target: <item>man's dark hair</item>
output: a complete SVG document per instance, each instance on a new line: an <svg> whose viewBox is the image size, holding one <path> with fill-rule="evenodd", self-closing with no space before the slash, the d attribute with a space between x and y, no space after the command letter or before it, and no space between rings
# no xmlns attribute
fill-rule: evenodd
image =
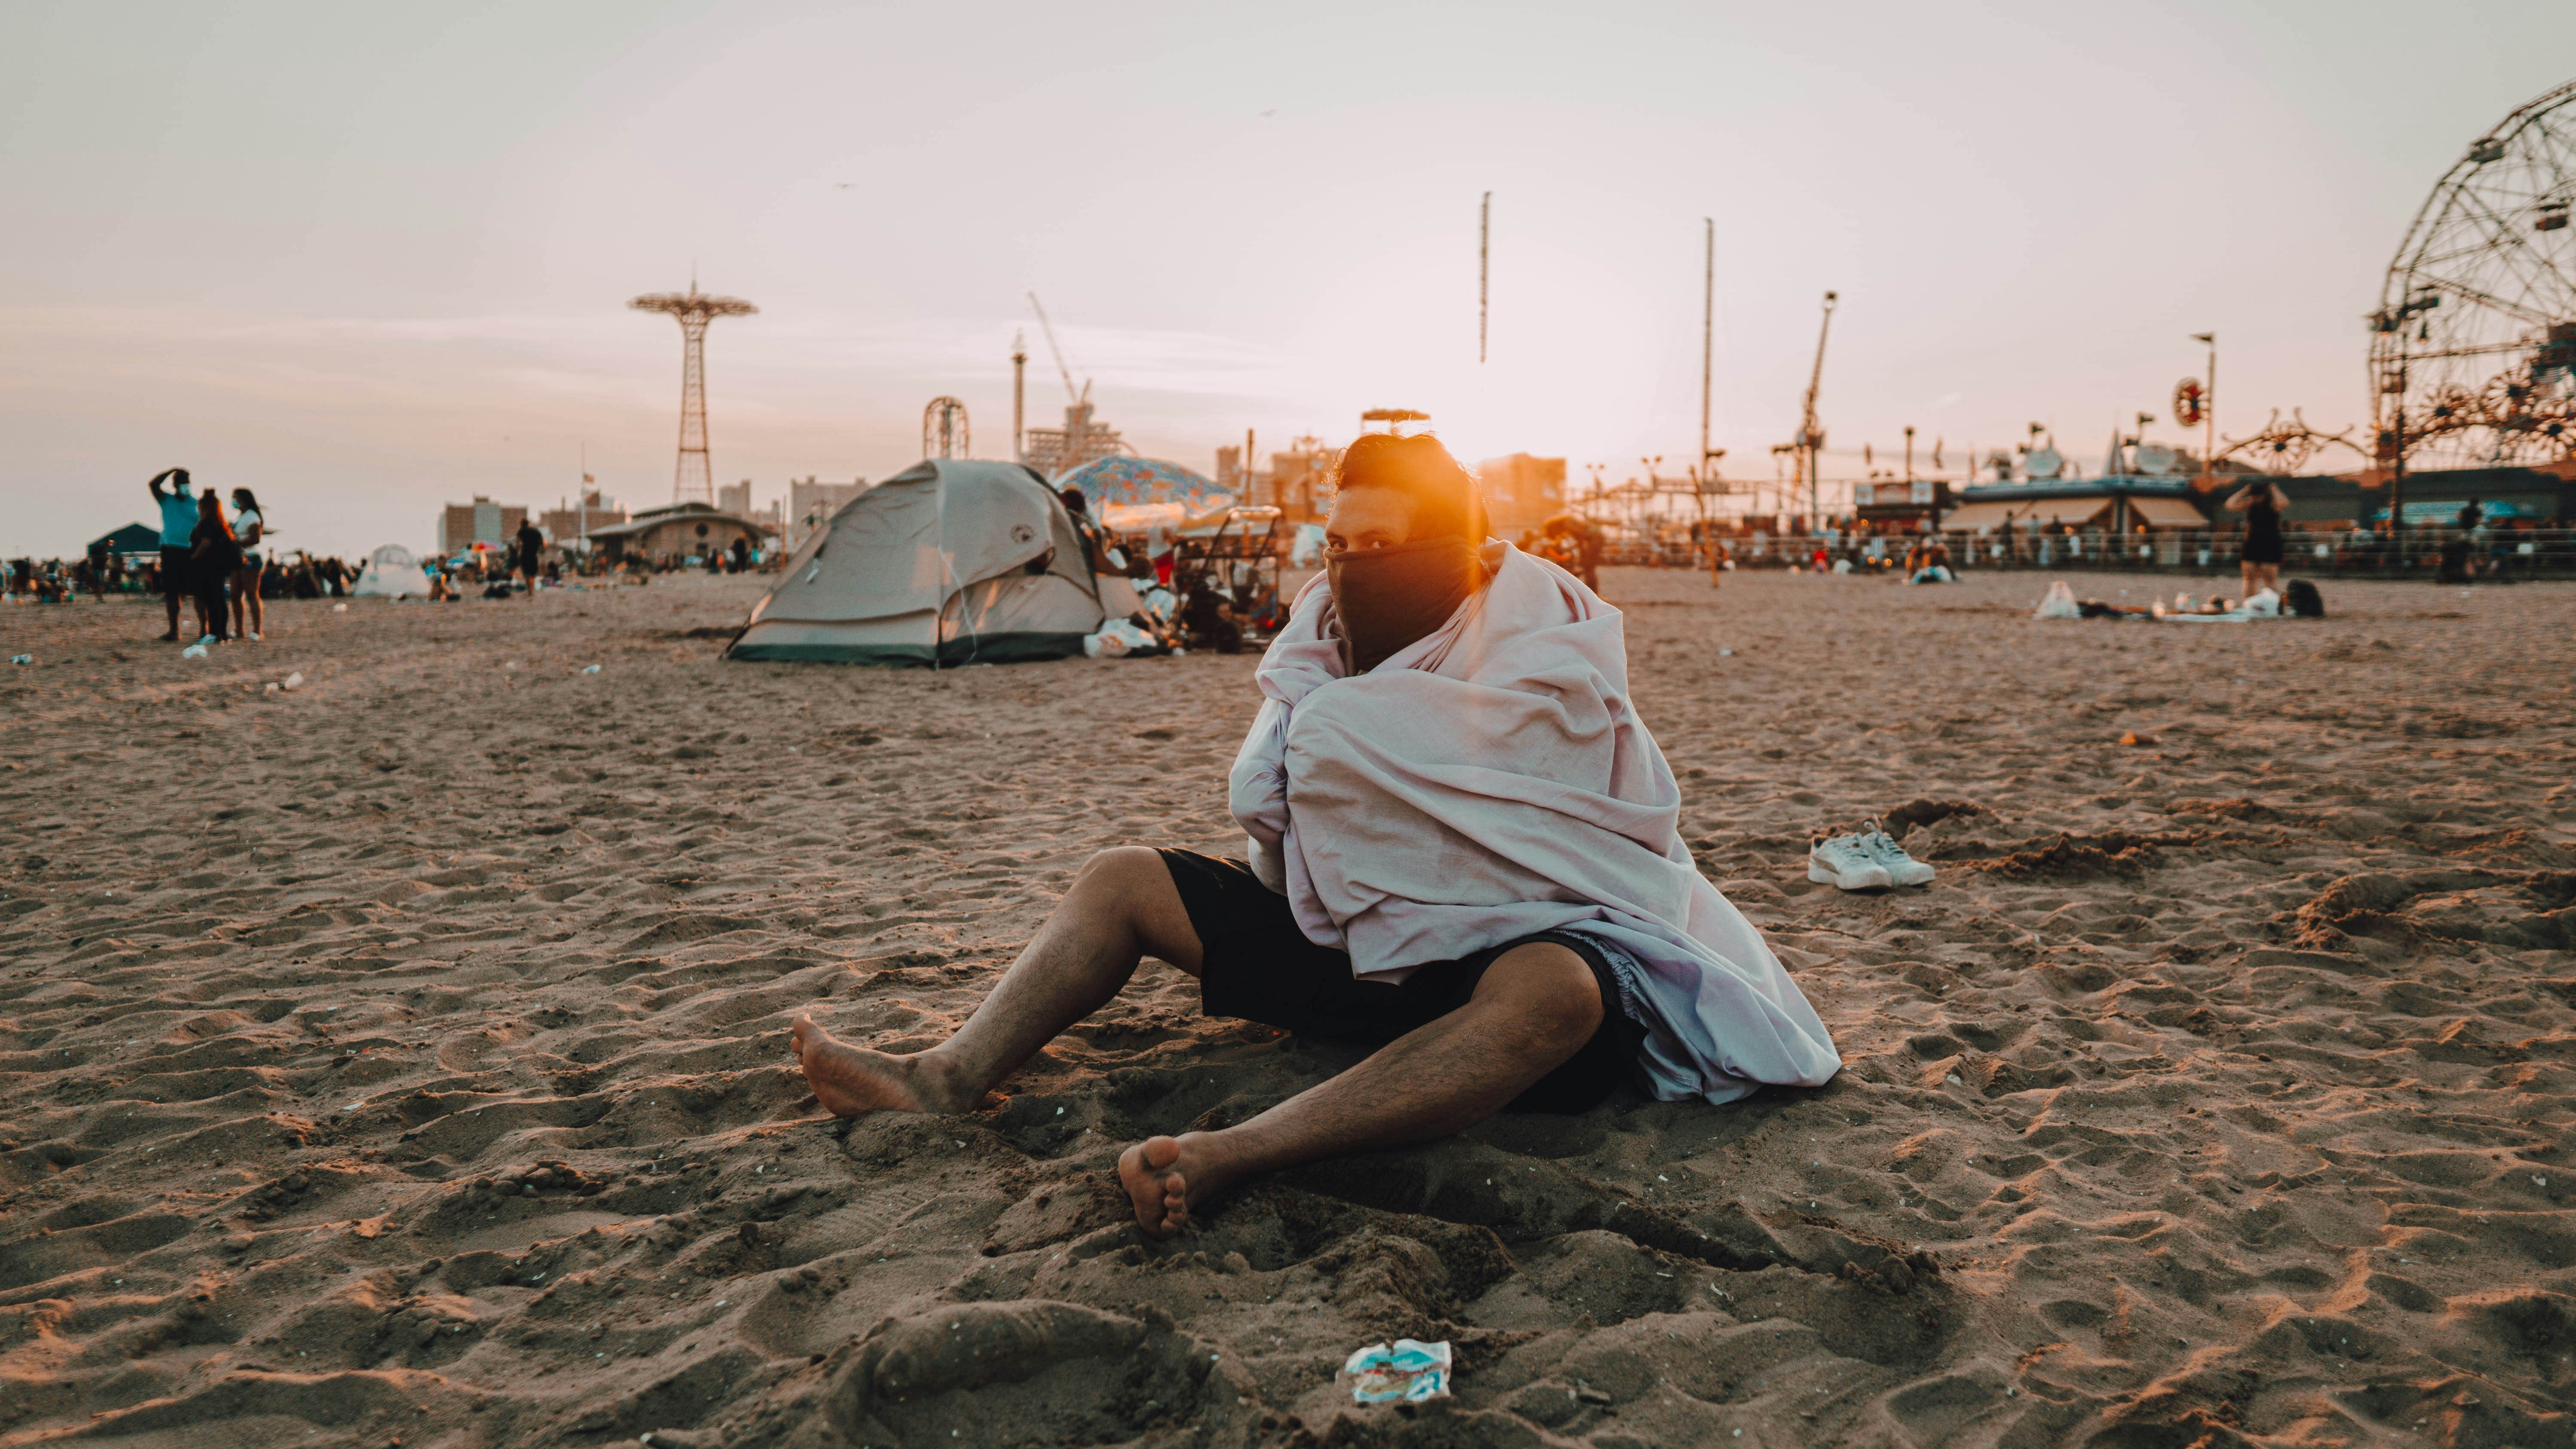
<svg viewBox="0 0 2576 1449"><path fill-rule="evenodd" d="M1373 433L1360 436L1344 449L1334 468L1331 481L1335 492L1361 488L1380 488L1401 492L1414 501L1408 536L1412 541L1456 534L1473 544L1483 541L1487 525L1476 480L1433 435L1421 434L1408 437Z"/></svg>

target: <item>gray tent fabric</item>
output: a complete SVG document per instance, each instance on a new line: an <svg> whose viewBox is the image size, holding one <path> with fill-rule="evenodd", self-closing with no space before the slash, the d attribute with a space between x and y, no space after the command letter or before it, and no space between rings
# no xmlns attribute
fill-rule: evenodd
<svg viewBox="0 0 2576 1449"><path fill-rule="evenodd" d="M1059 499L1031 469L1012 463L940 459L924 461L866 491L839 510L787 563L776 586L759 602L726 657L755 661L807 661L948 666L1076 656L1105 618L1079 536Z"/></svg>

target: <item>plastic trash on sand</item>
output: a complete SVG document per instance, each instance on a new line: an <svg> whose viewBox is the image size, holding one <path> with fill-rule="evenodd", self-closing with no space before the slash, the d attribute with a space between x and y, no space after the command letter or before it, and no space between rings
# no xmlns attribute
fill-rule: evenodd
<svg viewBox="0 0 2576 1449"><path fill-rule="evenodd" d="M602 666L598 664L594 663L583 668L580 673L593 675L601 673Z"/></svg>
<svg viewBox="0 0 2576 1449"><path fill-rule="evenodd" d="M189 646L181 651L183 658L201 659L208 657L208 647L203 642Z"/></svg>
<svg viewBox="0 0 2576 1449"><path fill-rule="evenodd" d="M1448 1395L1452 1359L1451 1345L1446 1341L1427 1343L1403 1337L1390 1346L1383 1343L1370 1345L1351 1354L1343 1371L1353 1377L1354 1402L1365 1404L1391 1402L1416 1402Z"/></svg>
<svg viewBox="0 0 2576 1449"><path fill-rule="evenodd" d="M282 689L290 691L300 688L304 681L304 677L299 671L290 673L282 683Z"/></svg>
<svg viewBox="0 0 2576 1449"><path fill-rule="evenodd" d="M345 602L337 603L333 606L333 612L338 613L347 612L348 606Z"/></svg>
<svg viewBox="0 0 2576 1449"><path fill-rule="evenodd" d="M10 664L19 666L30 665L34 663L34 656L30 654L11 655Z"/></svg>
<svg viewBox="0 0 2576 1449"><path fill-rule="evenodd" d="M2044 619L2073 619L2081 617L2081 611L2067 581L2059 580L2052 583L2047 593L2034 611L2034 617Z"/></svg>
<svg viewBox="0 0 2576 1449"><path fill-rule="evenodd" d="M1100 630L1083 638L1084 655L1092 659L1122 657L1132 652L1152 647L1156 642L1154 637L1125 618L1106 622Z"/></svg>

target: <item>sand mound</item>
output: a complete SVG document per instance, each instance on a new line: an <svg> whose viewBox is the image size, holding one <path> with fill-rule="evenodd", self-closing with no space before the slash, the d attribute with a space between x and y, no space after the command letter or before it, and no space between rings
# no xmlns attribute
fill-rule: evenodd
<svg viewBox="0 0 2576 1449"><path fill-rule="evenodd" d="M963 1017L1091 850L1134 841L1232 850L1220 776L1252 708L1248 658L1083 662L932 674L714 663L755 589L703 578L523 603L278 605L270 641L192 663L144 642L158 610L119 605L9 611L39 665L7 672L0 794L18 828L0 890L0 1446L74 1437L150 1445L1331 1444L1335 1445L2565 1443L2576 1430L2576 1163L2567 1161L2576 1033L2576 746L2567 720L2576 589L2481 591L2427 614L2423 587L2337 585L2332 619L2207 632L2026 621L2027 579L1910 590L1858 579L1612 574L1630 614L1637 694L1684 780L1692 849L1798 972L1853 1064L1833 1086L1715 1109L1621 1099L1581 1118L1502 1117L1449 1142L1316 1166L1249 1186L1170 1244L1127 1226L1114 1154L1141 1134L1242 1119L1349 1064L1352 1049L1198 1017L1193 982L1159 965L967 1116L828 1120L782 1063L796 1014L893 1051L931 1044ZM1853 897L1805 882L1801 855L1818 829L1875 815L1943 873L1928 890ZM1350 1349L1395 1334L1455 1343L1458 1397L1412 1410L1351 1408L1335 1372Z"/></svg>

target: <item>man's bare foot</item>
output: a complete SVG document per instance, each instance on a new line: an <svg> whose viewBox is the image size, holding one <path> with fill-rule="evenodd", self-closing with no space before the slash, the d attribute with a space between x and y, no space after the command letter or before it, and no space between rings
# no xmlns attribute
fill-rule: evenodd
<svg viewBox="0 0 2576 1449"><path fill-rule="evenodd" d="M959 1110L953 1087L922 1055L896 1056L843 1044L805 1017L800 1017L791 1030L791 1050L819 1102L837 1116L853 1117L873 1110L942 1112Z"/></svg>
<svg viewBox="0 0 2576 1449"><path fill-rule="evenodd" d="M1180 1137L1156 1136L1127 1149L1120 1158L1119 1172L1143 1230L1151 1237L1164 1240L1177 1234L1189 1221L1192 1202L1204 1202L1225 1184L1217 1155L1209 1150L1209 1134L1191 1132Z"/></svg>

